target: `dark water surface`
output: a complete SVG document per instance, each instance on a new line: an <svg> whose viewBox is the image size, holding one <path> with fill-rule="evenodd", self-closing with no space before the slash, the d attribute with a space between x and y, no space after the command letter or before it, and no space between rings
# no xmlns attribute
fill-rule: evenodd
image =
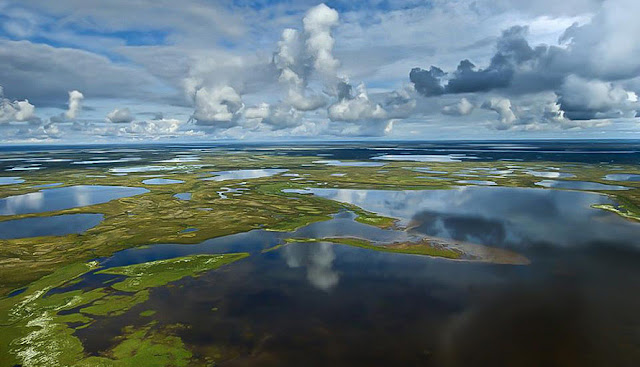
<svg viewBox="0 0 640 367"><path fill-rule="evenodd" d="M119 317L98 320L92 327L76 331L92 354L108 349L124 325L146 323L136 315L147 308L157 310L153 318L162 323L188 325L177 334L193 348L196 356L214 347L224 351L222 366L635 366L640 356L640 295L637 291L640 280L640 225L590 206L610 202L606 196L579 192L491 187L466 187L451 190L397 191L313 189L313 194L354 204L382 214L397 217L402 225L411 225L411 231L383 230L355 222L351 213L343 212L330 221L313 224L290 234L258 230L209 240L197 245L160 245L122 251L102 261L103 266L111 267L197 253L250 252L249 258L196 278L188 278L152 292L150 301ZM405 240L419 233L514 249L532 260L531 266L516 266L462 262L419 256L385 253L326 243L295 243L262 254L286 237L358 236L381 241ZM91 274L73 288L90 288L101 282Z"/></svg>

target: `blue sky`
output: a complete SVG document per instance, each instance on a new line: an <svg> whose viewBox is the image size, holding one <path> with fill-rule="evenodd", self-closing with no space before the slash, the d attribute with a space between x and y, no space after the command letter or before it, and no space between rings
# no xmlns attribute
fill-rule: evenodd
<svg viewBox="0 0 640 367"><path fill-rule="evenodd" d="M0 140L4 143L65 143L69 142L263 140L420 139L640 138L639 112L640 72L640 26L633 17L640 12L640 3L633 0L601 0L535 1L513 0L397 1L287 1L119 0L90 2L78 0L0 0Z"/></svg>

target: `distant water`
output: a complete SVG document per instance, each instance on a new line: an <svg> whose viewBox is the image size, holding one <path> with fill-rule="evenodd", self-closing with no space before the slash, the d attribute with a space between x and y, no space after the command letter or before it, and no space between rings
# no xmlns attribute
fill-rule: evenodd
<svg viewBox="0 0 640 367"><path fill-rule="evenodd" d="M178 193L174 195L174 197L180 200L184 200L186 201L191 200L192 194L190 193Z"/></svg>
<svg viewBox="0 0 640 367"><path fill-rule="evenodd" d="M22 183L26 180L19 178L21 177L0 177L0 185L10 185Z"/></svg>
<svg viewBox="0 0 640 367"><path fill-rule="evenodd" d="M288 169L241 169L243 170L220 171L210 173L216 176L212 177L204 178L201 180L210 181L240 180L247 179L251 179L274 176L288 171Z"/></svg>
<svg viewBox="0 0 640 367"><path fill-rule="evenodd" d="M616 191L623 190L628 190L629 188L624 186L616 185L611 185L603 184L595 182L577 181L544 180L541 181L534 184L544 187L564 189L587 190L612 190Z"/></svg>
<svg viewBox="0 0 640 367"><path fill-rule="evenodd" d="M143 184L152 185L160 185L177 184L184 183L184 181L175 179L157 178L153 178L151 179L147 179L142 181Z"/></svg>
<svg viewBox="0 0 640 367"><path fill-rule="evenodd" d="M0 222L0 239L8 239L23 238L45 236L60 236L77 233L82 233L91 228L99 224L105 217L101 214L68 214L48 217L37 217L12 220Z"/></svg>
<svg viewBox="0 0 640 367"><path fill-rule="evenodd" d="M609 174L604 177L605 180L618 181L640 181L640 174Z"/></svg>
<svg viewBox="0 0 640 367"><path fill-rule="evenodd" d="M149 191L143 188L117 186L79 185L67 187L45 189L31 193L11 196L0 199L0 215L11 215L54 211L103 203L116 199L142 194Z"/></svg>

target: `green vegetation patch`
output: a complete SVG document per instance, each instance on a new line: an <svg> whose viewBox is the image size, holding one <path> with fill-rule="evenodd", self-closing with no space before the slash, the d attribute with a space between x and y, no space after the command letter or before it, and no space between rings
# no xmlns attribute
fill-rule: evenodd
<svg viewBox="0 0 640 367"><path fill-rule="evenodd" d="M596 204L592 206L593 208L605 210L619 215L625 218L636 221L640 221L640 210L630 209L622 205L617 205L619 206L608 204Z"/></svg>
<svg viewBox="0 0 640 367"><path fill-rule="evenodd" d="M90 357L83 360L74 365L80 367L108 366L119 367L143 367L160 366L177 367L189 365L192 355L180 338L171 334L171 330L167 329L161 330L156 330L153 322L141 328L126 327L120 343L107 353L107 357Z"/></svg>
<svg viewBox="0 0 640 367"><path fill-rule="evenodd" d="M148 317L152 316L157 312L154 310L147 310L140 312L140 314L139 315L143 317Z"/></svg>
<svg viewBox="0 0 640 367"><path fill-rule="evenodd" d="M200 255L194 255L125 266L106 269L99 271L99 273L122 275L128 276L125 280L114 284L111 287L117 290L129 292L135 292L152 287L158 287L177 280L187 276L196 276L204 272L218 268L222 266L239 260L248 256L248 253L236 253L232 254Z"/></svg>
<svg viewBox="0 0 640 367"><path fill-rule="evenodd" d="M123 314L134 306L148 300L149 296L149 290L143 290L130 295L110 295L97 300L90 306L80 309L80 312L91 315L108 316L115 316Z"/></svg>
<svg viewBox="0 0 640 367"><path fill-rule="evenodd" d="M285 240L290 243L295 242L311 243L320 242L327 242L351 246L375 251L397 253L421 255L454 259L459 259L463 256L462 252L446 248L433 246L423 242L419 243L403 244L397 243L386 245L376 245L369 241L364 239L352 237L330 237L318 239L308 239L292 238Z"/></svg>
<svg viewBox="0 0 640 367"><path fill-rule="evenodd" d="M246 257L247 253L214 255L197 255L101 270L100 273L117 274L128 276L124 281L87 291L77 290L47 295L50 290L65 285L99 266L97 262L75 264L64 267L30 284L24 292L15 296L0 298L0 366L22 365L26 367L32 366L188 366L191 355L180 338L164 329L160 330L150 325L140 329L127 329L119 344L110 350L102 357L87 357L81 342L74 334L73 324L78 328L89 327L94 321L93 316L111 316L121 315L148 300L150 288L162 286L188 276L195 276ZM152 316L154 311L146 310L140 316ZM115 291L127 292L122 294Z"/></svg>

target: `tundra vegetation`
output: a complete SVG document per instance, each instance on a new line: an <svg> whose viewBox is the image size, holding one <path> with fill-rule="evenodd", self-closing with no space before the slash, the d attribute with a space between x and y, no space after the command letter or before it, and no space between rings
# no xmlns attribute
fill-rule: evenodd
<svg viewBox="0 0 640 367"><path fill-rule="evenodd" d="M540 188L536 183L549 176L568 181L585 181L626 186L629 190L595 191L611 197L612 203L596 206L631 220L640 220L640 181L613 182L604 178L609 174L640 174L640 168L634 165L549 162L472 161L452 162L423 162L385 161L383 166L338 166L319 163L317 156L289 156L272 153L248 154L244 151L196 151L198 158L192 161L168 160L157 164L158 155L148 165L145 160L119 163L117 171L107 164L59 164L43 169L20 173L20 177L0 186L0 199L47 189L44 185L62 183L55 186L96 185L139 187L150 190L144 194L113 200L105 203L50 212L0 216L0 221L78 213L103 214L103 220L96 226L80 234L0 240L0 365L47 366L134 366L211 364L213 360L194 360L189 347L174 333L184 325L162 325L153 320L154 310L144 306L151 292L186 277L194 277L241 260L250 254L196 255L105 269L95 260L129 248L168 243L190 245L212 238L259 229L288 232L315 222L327 220L342 210L353 211L358 222L382 228L396 227L396 219L378 215L355 206L307 194L290 192L285 189L333 188L400 190L435 190L467 185L460 180L485 180L495 182L498 186ZM329 242L377 251L466 259L465 247L431 242L380 244L357 238L335 237L331 238L291 238L263 251L275 251L291 242ZM132 312L148 321L143 325L127 326L113 347L99 356L88 356L74 330L91 327L97 318L118 316ZM277 169L288 170L274 175L249 179L207 180L219 171ZM112 275L113 281L97 288L68 290L86 274ZM144 181L155 175L183 182L148 186ZM74 161L91 161L91 156L68 153ZM511 263L506 254L498 254L495 261ZM178 193L191 193L188 201L173 197ZM526 264L528 260L517 257L513 263Z"/></svg>

